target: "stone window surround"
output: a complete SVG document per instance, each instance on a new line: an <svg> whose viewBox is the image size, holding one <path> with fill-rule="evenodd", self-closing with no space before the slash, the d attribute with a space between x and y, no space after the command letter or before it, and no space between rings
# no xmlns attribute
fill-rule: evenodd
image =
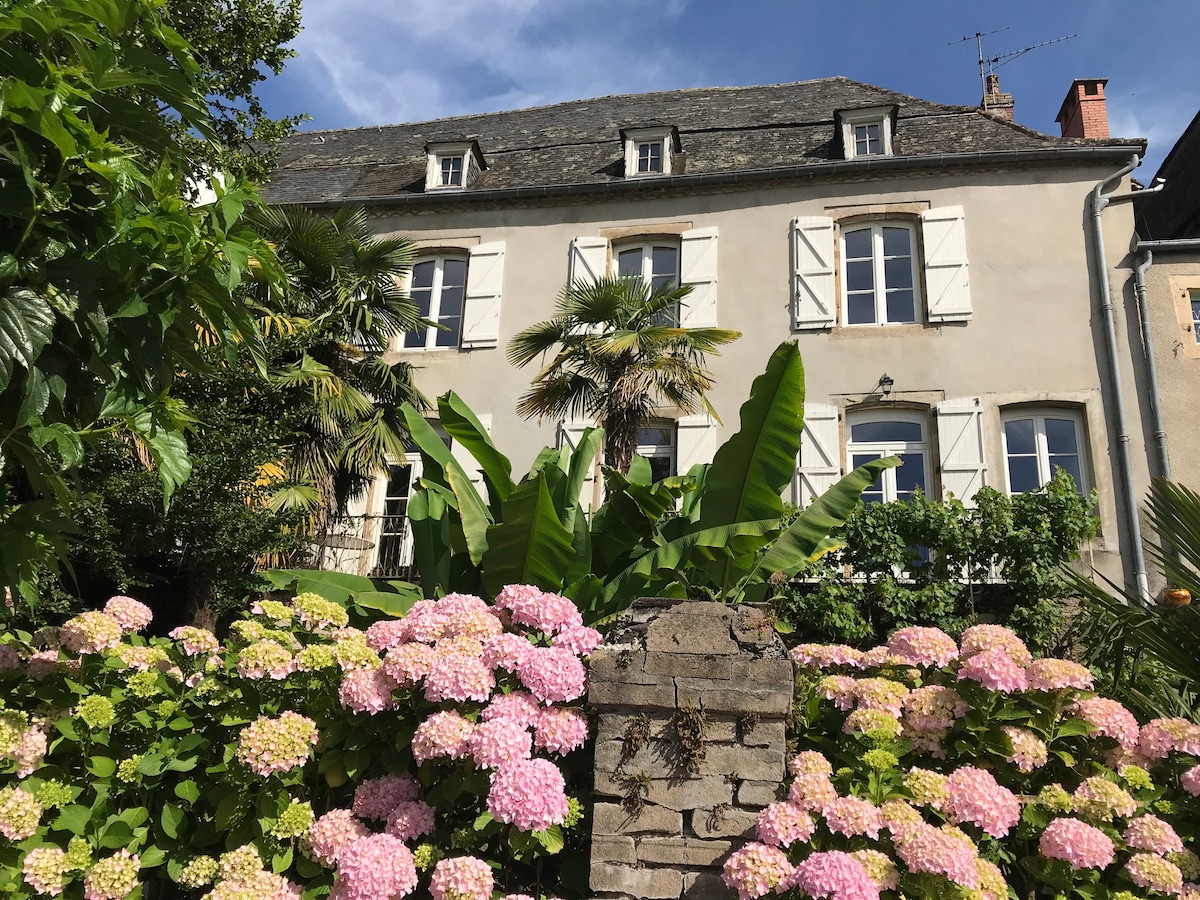
<svg viewBox="0 0 1200 900"><path fill-rule="evenodd" d="M621 129L620 135L622 140L624 159L624 178L635 179L672 175L674 155L680 150L678 134L674 126L660 125ZM660 172L638 172L639 144L660 143L662 168Z"/></svg>
<svg viewBox="0 0 1200 900"><path fill-rule="evenodd" d="M1194 331L1191 304L1193 297L1200 300L1200 276L1192 275L1188 276L1172 276L1168 279L1179 328L1175 349L1176 355L1189 359L1200 359L1200 344Z"/></svg>
<svg viewBox="0 0 1200 900"><path fill-rule="evenodd" d="M836 110L836 115L840 131L844 159L851 160L858 158L883 157L893 156L893 131L897 109L895 105L889 104L857 109ZM875 124L879 126L881 151L876 154L866 154L862 157L857 156L856 152L854 126L865 125Z"/></svg>

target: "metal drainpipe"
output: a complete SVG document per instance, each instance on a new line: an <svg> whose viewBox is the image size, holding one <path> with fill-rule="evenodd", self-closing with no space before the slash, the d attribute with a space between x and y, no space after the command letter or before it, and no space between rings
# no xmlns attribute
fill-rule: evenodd
<svg viewBox="0 0 1200 900"><path fill-rule="evenodd" d="M1113 398L1114 427L1117 433L1117 458L1118 478L1127 533L1133 555L1134 575L1137 593L1144 604L1149 605L1151 601L1139 520L1134 491L1129 449L1130 437L1126 423L1113 306L1102 229L1102 212L1114 199L1121 200L1132 199L1131 195L1110 198L1102 195L1105 189L1134 170L1140 163L1139 156L1133 155L1129 162L1096 184L1090 195L1092 241L1097 269L1099 298L1101 307Z"/></svg>
<svg viewBox="0 0 1200 900"><path fill-rule="evenodd" d="M1135 267L1135 290L1138 304L1142 344L1148 384L1147 388L1155 443L1159 477L1166 479L1171 478L1166 429L1163 421L1156 362L1154 355L1152 333L1149 318L1148 293L1146 274L1153 263L1153 252L1149 249L1141 251L1141 257Z"/></svg>

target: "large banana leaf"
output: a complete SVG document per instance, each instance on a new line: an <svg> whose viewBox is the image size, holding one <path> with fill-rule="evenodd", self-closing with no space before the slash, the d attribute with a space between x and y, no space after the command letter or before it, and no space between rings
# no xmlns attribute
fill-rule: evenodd
<svg viewBox="0 0 1200 900"><path fill-rule="evenodd" d="M481 422L458 395L451 391L438 398L438 408L442 426L451 437L465 447L479 465L489 489L489 494L494 510L498 508L500 502L508 496L516 486L512 478L512 463L495 446Z"/></svg>
<svg viewBox="0 0 1200 900"><path fill-rule="evenodd" d="M776 349L769 360L765 372L754 380L749 399L740 408L740 430L719 448L707 473L705 491L700 508L699 524L704 529L733 523L779 518L783 511L781 495L793 476L803 425L804 378L802 361L795 342L786 342Z"/></svg>
<svg viewBox="0 0 1200 900"><path fill-rule="evenodd" d="M1172 585L1188 589L1195 598L1200 598L1200 575L1196 569L1200 564L1200 495L1185 486L1161 479L1154 479L1147 504L1149 522L1159 535L1160 543L1149 545L1150 555Z"/></svg>
<svg viewBox="0 0 1200 900"><path fill-rule="evenodd" d="M603 438L603 429L585 428L569 458L569 464L565 455L561 462L567 463L563 523L568 528L575 529L575 519L580 508L580 495L589 473L593 471L595 458Z"/></svg>
<svg viewBox="0 0 1200 900"><path fill-rule="evenodd" d="M454 493L458 502L458 510L469 556L473 565L480 565L487 547L487 530L492 521L490 512L463 467L453 456L441 438L425 418L409 403L400 407L411 437L421 452L425 466L423 478L438 481L437 474L441 473L445 483Z"/></svg>
<svg viewBox="0 0 1200 900"><path fill-rule="evenodd" d="M740 582L738 593L744 592L749 585L764 582L776 571L790 578L827 548L826 543L830 531L846 522L860 500L862 492L875 483L884 470L898 466L901 461L899 457L893 456L871 461L847 474L800 513L755 562L754 566Z"/></svg>
<svg viewBox="0 0 1200 900"><path fill-rule="evenodd" d="M440 494L423 488L413 492L406 509L413 540L414 558L420 576L419 580L425 597L430 598L450 591L450 531L449 522L450 510Z"/></svg>
<svg viewBox="0 0 1200 900"><path fill-rule="evenodd" d="M493 597L507 584L530 584L546 590L561 590L573 554L572 535L557 517L543 471L521 483L504 502L502 521L487 528L487 549L481 562L484 589Z"/></svg>

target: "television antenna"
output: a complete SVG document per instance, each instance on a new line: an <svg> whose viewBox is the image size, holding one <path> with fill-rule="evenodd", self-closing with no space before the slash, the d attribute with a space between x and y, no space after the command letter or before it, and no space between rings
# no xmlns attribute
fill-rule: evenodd
<svg viewBox="0 0 1200 900"><path fill-rule="evenodd" d="M1008 31L1007 27L986 32L978 32L973 35L968 35L956 41L949 42L949 44L961 43L974 39L977 44L977 52L982 94L987 95L987 76L993 73L995 69L1000 67L1033 50L1074 39L1077 35L1072 34L1045 41L1016 50L990 57L985 57L982 47L982 37Z"/></svg>

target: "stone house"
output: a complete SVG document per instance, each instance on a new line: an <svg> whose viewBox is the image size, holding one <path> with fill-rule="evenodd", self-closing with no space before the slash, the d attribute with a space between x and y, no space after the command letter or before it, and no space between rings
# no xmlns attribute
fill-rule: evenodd
<svg viewBox="0 0 1200 900"><path fill-rule="evenodd" d="M779 85L684 90L581 100L537 108L391 126L302 133L286 141L267 198L322 209L362 203L381 233L411 235L420 251L409 289L429 317L445 327L406 335L392 351L418 367L419 386L431 397L453 388L477 412L521 472L542 446L571 441L588 422L522 420L513 409L534 373L509 366L504 349L516 331L550 316L556 295L568 281L614 271L693 285L682 323L736 329L743 337L709 361L717 383L710 398L724 422L667 409L642 435L640 451L662 475L706 461L737 424L737 410L773 347L797 339L806 367L806 429L789 498L802 505L864 459L898 452L905 465L886 474L870 499L902 499L919 487L931 496L969 498L984 484L1015 493L1037 487L1059 466L1099 493L1101 529L1087 560L1119 579L1138 581L1136 504L1151 477L1138 409L1137 335L1124 314L1106 318L1106 297L1122 311L1134 300L1126 250L1133 227L1133 204L1117 203L1093 216L1092 194L1125 194L1145 141L1108 137L1103 79L1081 79L1072 84L1059 117L1062 135L1047 135L1012 122L1012 99L993 84L981 108L939 104L839 77ZM365 516L337 565L384 571L406 561L405 504L415 473L412 465L392 467L355 511Z"/></svg>

